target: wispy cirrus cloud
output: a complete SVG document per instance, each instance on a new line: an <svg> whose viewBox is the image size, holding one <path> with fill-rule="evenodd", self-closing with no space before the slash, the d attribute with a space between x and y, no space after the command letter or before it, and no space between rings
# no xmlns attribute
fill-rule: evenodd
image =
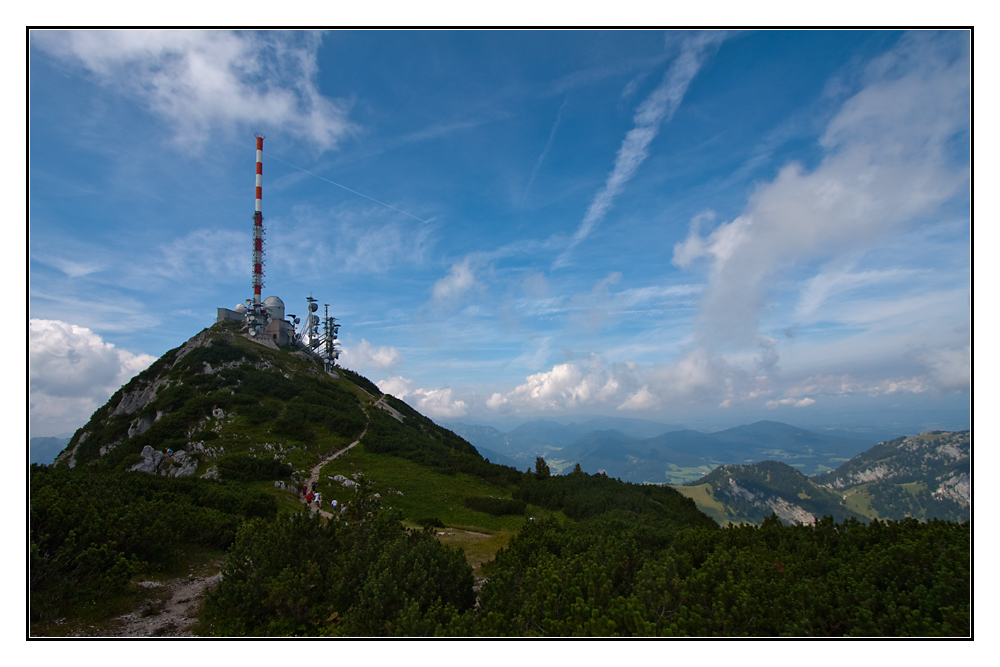
<svg viewBox="0 0 1000 667"><path fill-rule="evenodd" d="M675 245L673 263L688 269L701 257L709 261L710 273L701 304L698 331L703 343L745 344L756 336L759 315L765 303L767 290L777 272L802 262L855 254L870 248L877 238L920 220L960 193L969 176L966 162L955 158L953 139L968 127L968 53L955 57L928 35L905 36L897 47L868 66L864 87L841 106L818 142L824 157L812 171L796 161L785 165L773 181L758 186L740 217L719 225L704 237L699 230L701 220L694 220L687 238ZM876 274L819 277L808 286L802 305L805 312L817 306L831 290L890 277Z"/></svg>
<svg viewBox="0 0 1000 667"><path fill-rule="evenodd" d="M555 261L553 268L563 267L568 263L570 252L585 239L605 216L613 204L614 200L647 157L650 143L658 134L661 123L671 118L679 106L690 84L713 49L725 39L725 33L708 32L689 37L683 42L680 53L665 74L660 84L636 109L633 129L628 132L617 154L615 164L602 189L596 194L575 234L571 239L568 246Z"/></svg>
<svg viewBox="0 0 1000 667"><path fill-rule="evenodd" d="M331 149L353 128L348 118L348 102L323 97L314 80L318 70L316 57L322 38L316 33L266 33L215 31L162 31L37 31L30 34L33 45L51 55L85 69L104 84L148 105L149 110L172 126L178 143L190 149L200 147L214 131L232 125L278 129L306 140L321 151Z"/></svg>

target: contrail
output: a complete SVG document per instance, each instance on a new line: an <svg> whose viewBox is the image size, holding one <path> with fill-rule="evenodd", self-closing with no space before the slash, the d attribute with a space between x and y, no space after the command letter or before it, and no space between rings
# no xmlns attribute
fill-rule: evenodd
<svg viewBox="0 0 1000 667"><path fill-rule="evenodd" d="M365 198L385 207L415 219L426 224L430 224L429 221L423 219L359 192L314 173L310 171L287 162L277 157L272 153L268 153L267 158L275 160L309 175L336 186L354 194Z"/></svg>
<svg viewBox="0 0 1000 667"><path fill-rule="evenodd" d="M553 269L567 265L570 252L589 235L593 229L604 217L612 205L614 200L648 155L649 145L656 136L663 121L671 118L681 102L691 82L701 67L709 50L719 44L725 37L726 33L706 33L689 40L683 45L681 53L666 72L660 84L636 109L633 129L628 132L617 154L615 164L602 189L596 194L581 223L566 249L558 256L553 265Z"/></svg>
<svg viewBox="0 0 1000 667"><path fill-rule="evenodd" d="M552 128L547 142L543 150L537 159L536 164L528 182L521 200L522 205L526 198L532 184L542 163L550 150L557 130L560 124L562 113L568 101L568 95L563 101L558 110L555 122Z"/></svg>

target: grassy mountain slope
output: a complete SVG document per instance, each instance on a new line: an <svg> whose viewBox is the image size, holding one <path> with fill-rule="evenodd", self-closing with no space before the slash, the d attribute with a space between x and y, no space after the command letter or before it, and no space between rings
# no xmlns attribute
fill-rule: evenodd
<svg viewBox="0 0 1000 667"><path fill-rule="evenodd" d="M697 502L701 501L713 509L717 519L721 511L729 521L759 523L774 513L786 523L809 523L828 515L839 521L851 518L864 519L861 515L844 507L840 496L829 489L817 484L790 466L777 461L764 461L756 464L720 466L706 476L679 489L693 488L697 490L684 493ZM710 497L713 504L705 502Z"/></svg>
<svg viewBox="0 0 1000 667"><path fill-rule="evenodd" d="M833 471L814 477L813 481L831 488L844 497L846 506L871 517L899 519L910 516L922 519L936 518L961 522L971 518L971 437L969 431L951 432L933 431L881 443L851 459Z"/></svg>

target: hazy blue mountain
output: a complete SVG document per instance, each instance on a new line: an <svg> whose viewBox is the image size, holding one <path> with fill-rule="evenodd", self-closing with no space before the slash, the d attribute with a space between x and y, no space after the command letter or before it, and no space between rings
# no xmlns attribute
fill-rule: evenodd
<svg viewBox="0 0 1000 667"><path fill-rule="evenodd" d="M499 453L484 447L476 447L477 450L482 457L492 463L509 466L517 468L523 468L523 462L518 461Z"/></svg>
<svg viewBox="0 0 1000 667"><path fill-rule="evenodd" d="M643 419L611 417L600 417L580 423L580 426L590 432L597 431L616 430L630 437L641 439L654 437L670 431L681 430L680 426L661 423Z"/></svg>
<svg viewBox="0 0 1000 667"><path fill-rule="evenodd" d="M71 436L69 437L34 437L29 439L29 463L35 463L47 465L51 464L55 458L65 447L69 443Z"/></svg>
<svg viewBox="0 0 1000 667"><path fill-rule="evenodd" d="M523 451L529 450L549 450L566 446L589 432L590 430L578 424L563 425L549 420L538 420L527 422L508 432L512 442L517 444Z"/></svg>
<svg viewBox="0 0 1000 667"><path fill-rule="evenodd" d="M668 469L681 475L681 468L698 468L694 471L687 471L689 477L699 477L712 469L698 456L669 449L654 439L642 439L632 438L617 430L591 432L553 455L561 462L560 469L565 472L578 462L584 472L593 473L603 471L610 476L637 483L652 481L661 483L673 480L667 473Z"/></svg>
<svg viewBox="0 0 1000 667"><path fill-rule="evenodd" d="M815 474L832 470L851 457L868 448L870 443L817 433L779 422L762 421L713 433L690 430L671 431L648 439L630 438L618 430L593 431L551 455L561 463L560 468L579 462L585 472L594 473L604 469L609 476L635 482L666 483L677 484L697 479L717 466L725 464L749 464L764 460L777 460L794 467L804 474Z"/></svg>

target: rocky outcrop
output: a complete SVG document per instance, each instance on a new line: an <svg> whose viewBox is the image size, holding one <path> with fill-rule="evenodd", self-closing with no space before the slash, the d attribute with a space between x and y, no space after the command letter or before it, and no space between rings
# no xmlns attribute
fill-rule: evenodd
<svg viewBox="0 0 1000 667"><path fill-rule="evenodd" d="M148 404L155 399L158 391L165 386L169 381L165 378L161 378L152 383L132 390L124 395L119 403L109 415L111 417L132 414L142 409Z"/></svg>
<svg viewBox="0 0 1000 667"><path fill-rule="evenodd" d="M143 449L141 453L143 460L130 468L130 471L144 472L148 474L156 474L165 454L158 450L154 450L151 446L147 445Z"/></svg>
<svg viewBox="0 0 1000 667"><path fill-rule="evenodd" d="M953 471L953 472L938 479L941 483L939 487L931 494L936 498L942 500L951 500L956 502L963 508L971 507L971 476L965 472Z"/></svg>
<svg viewBox="0 0 1000 667"><path fill-rule="evenodd" d="M164 476L173 477L185 477L194 475L198 467L198 460L183 450L179 450L170 454L165 455L159 469L159 474Z"/></svg>
<svg viewBox="0 0 1000 667"><path fill-rule="evenodd" d="M131 467L130 471L142 472L172 477L184 477L193 475L198 469L198 460L183 450L179 450L169 454L165 454L148 445L143 448L141 455L143 460Z"/></svg>
<svg viewBox="0 0 1000 667"><path fill-rule="evenodd" d="M151 415L146 415L134 421L129 427L128 432L129 438L143 433L149 429L155 421Z"/></svg>

